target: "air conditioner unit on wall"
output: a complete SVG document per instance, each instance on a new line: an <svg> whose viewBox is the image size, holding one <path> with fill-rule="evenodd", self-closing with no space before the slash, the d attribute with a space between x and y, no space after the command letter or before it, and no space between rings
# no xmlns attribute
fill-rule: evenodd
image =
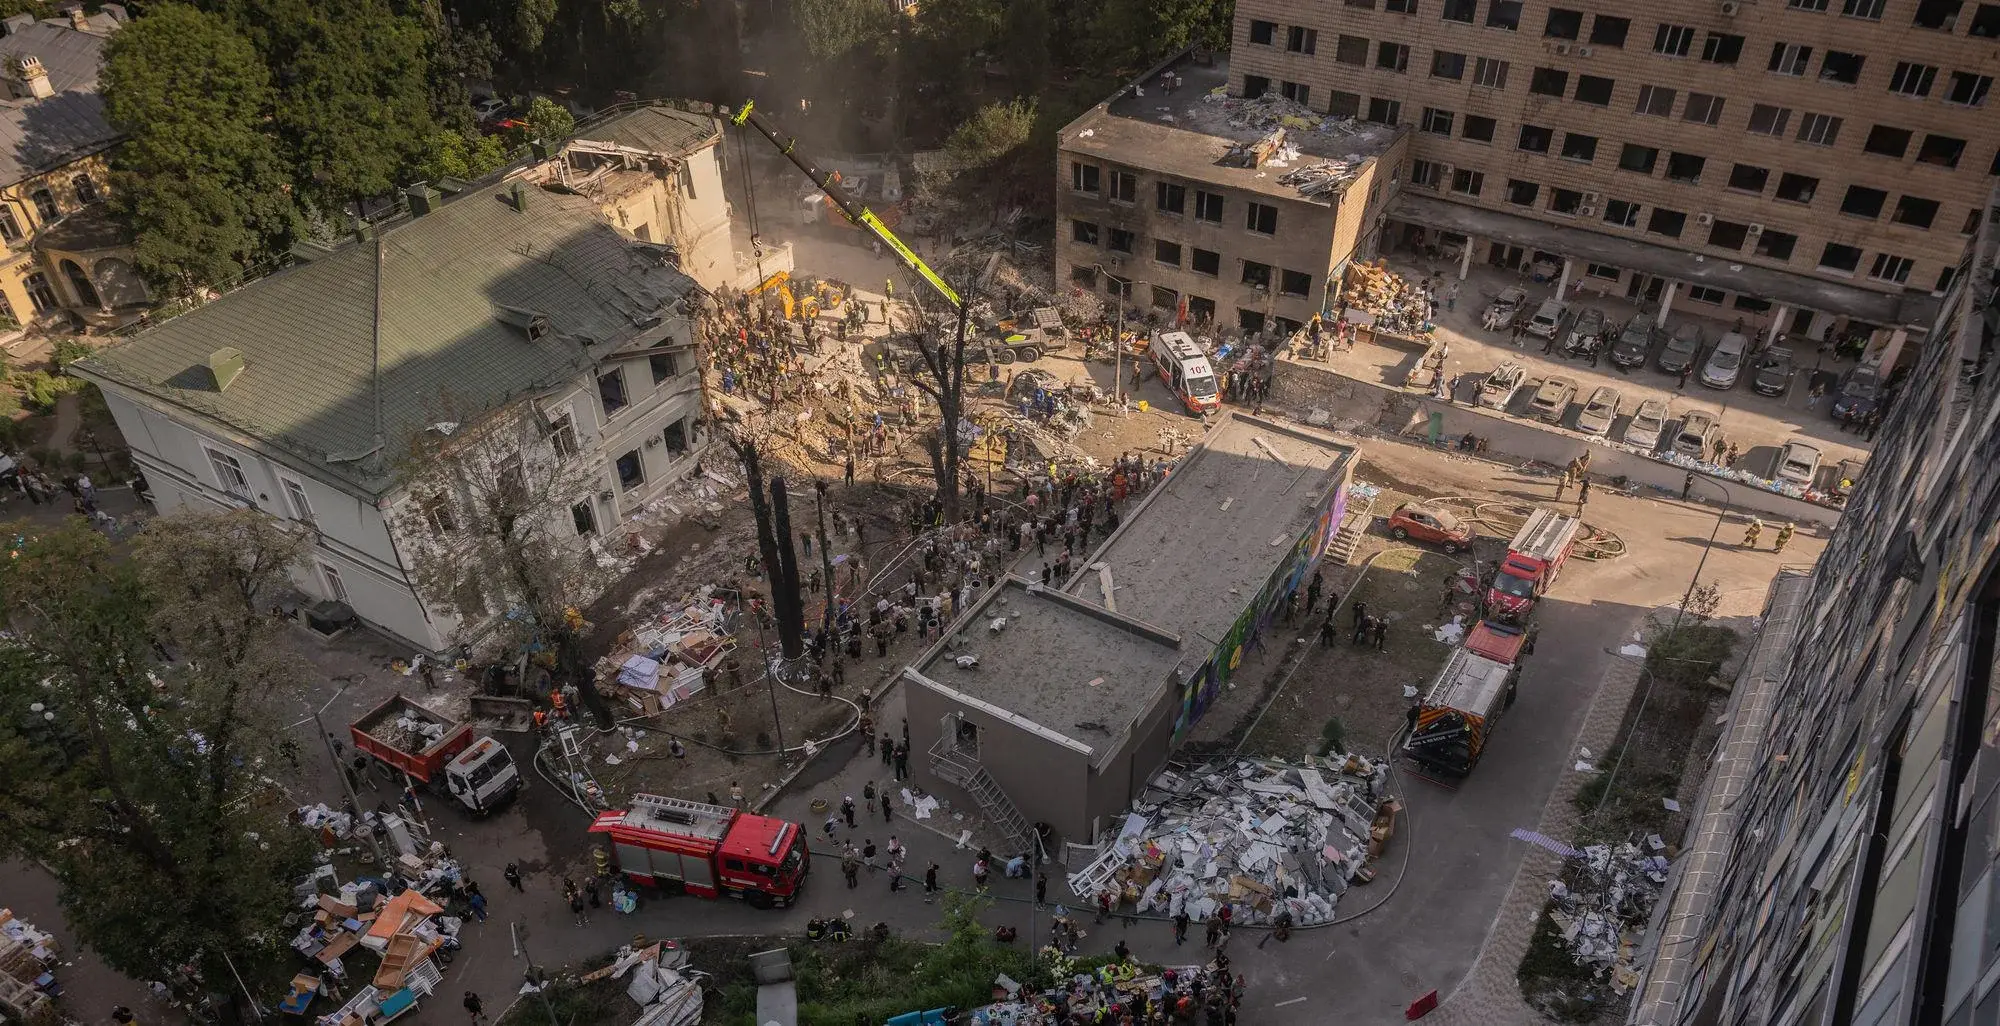
<svg viewBox="0 0 2000 1026"><path fill-rule="evenodd" d="M1723 0L1720 5L1720 13L1726 17L1734 17L1739 13L1741 6L1739 0Z"/></svg>
<svg viewBox="0 0 2000 1026"><path fill-rule="evenodd" d="M1601 194L1587 191L1583 193L1582 198L1584 203L1589 204L1595 204L1601 202L1603 198Z"/></svg>
<svg viewBox="0 0 2000 1026"><path fill-rule="evenodd" d="M1753 236L1762 234L1765 229L1764 225L1758 223L1754 223L1747 226L1747 234Z"/></svg>
<svg viewBox="0 0 2000 1026"><path fill-rule="evenodd" d="M1715 216L1711 213L1703 212L1697 214L1695 218L1695 224L1699 226L1708 226L1713 224Z"/></svg>
<svg viewBox="0 0 2000 1026"><path fill-rule="evenodd" d="M1577 56L1587 58L1593 56L1593 50L1589 47L1585 46L1576 48L1575 53Z"/></svg>
<svg viewBox="0 0 2000 1026"><path fill-rule="evenodd" d="M1554 52L1558 55L1567 55L1571 53L1572 48L1570 44L1566 43L1556 43L1554 46Z"/></svg>
<svg viewBox="0 0 2000 1026"><path fill-rule="evenodd" d="M1600 213L1599 208L1594 205L1587 204L1578 208L1578 215L1586 217L1595 217Z"/></svg>

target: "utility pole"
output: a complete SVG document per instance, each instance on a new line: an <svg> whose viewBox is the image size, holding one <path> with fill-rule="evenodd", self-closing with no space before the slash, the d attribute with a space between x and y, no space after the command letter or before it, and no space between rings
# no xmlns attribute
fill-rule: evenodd
<svg viewBox="0 0 2000 1026"><path fill-rule="evenodd" d="M528 930L525 925L517 919L514 924L515 940L523 958L528 963L524 973L524 980L533 984L549 1019L550 1026L561 1026L546 992L546 980L539 974L526 945Z"/></svg>
<svg viewBox="0 0 2000 1026"><path fill-rule="evenodd" d="M361 812L358 797L354 789L351 777L334 749L332 735L325 729L320 710L310 706L313 720L338 777L342 783L350 804L355 811L355 827L359 829ZM362 832L373 853L377 866L387 870L388 861L373 831L363 829Z"/></svg>

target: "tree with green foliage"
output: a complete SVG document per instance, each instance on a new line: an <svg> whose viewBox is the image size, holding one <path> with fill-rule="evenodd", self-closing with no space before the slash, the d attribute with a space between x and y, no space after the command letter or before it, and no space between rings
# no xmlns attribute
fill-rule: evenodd
<svg viewBox="0 0 2000 1026"><path fill-rule="evenodd" d="M575 132L575 120L568 110L547 97L536 97L532 102L524 119L528 126L528 134L533 139L553 145L568 139Z"/></svg>
<svg viewBox="0 0 2000 1026"><path fill-rule="evenodd" d="M269 610L309 541L260 513L249 511L161 516L138 537L129 559L79 518L52 528L21 525L6 531L19 540L0 569L0 621L12 633L0 646L0 823L0 851L41 861L55 872L66 917L78 938L113 967L137 979L163 981L182 999L197 1002L235 989L236 977L257 993L276 987L294 970L282 917L291 910L291 887L312 865L310 838L285 821L292 802L265 776L282 724L268 704L295 678L273 642L281 623Z"/></svg>
<svg viewBox="0 0 2000 1026"><path fill-rule="evenodd" d="M440 129L433 133L416 165L417 176L430 183L447 176L468 180L476 179L497 169L507 161L507 150L499 136L486 136L449 129Z"/></svg>
<svg viewBox="0 0 2000 1026"><path fill-rule="evenodd" d="M266 121L275 101L268 70L248 40L223 19L180 3L157 5L108 41L101 81L107 119L126 139L112 156L111 200L114 210L135 234L135 264L157 291L178 295L234 276L288 244L297 215L285 190L284 172Z"/></svg>
<svg viewBox="0 0 2000 1026"><path fill-rule="evenodd" d="M954 130L944 147L962 171L989 166L1028 142L1035 128L1037 117L1037 101L1030 98L1017 98L1013 100L987 104Z"/></svg>
<svg viewBox="0 0 2000 1026"><path fill-rule="evenodd" d="M890 13L886 5L878 0L793 0L792 9L794 24L808 52L815 60L825 62L837 60L855 51L885 45L891 36Z"/></svg>
<svg viewBox="0 0 2000 1026"><path fill-rule="evenodd" d="M1227 47L1234 0L1103 0L1089 30L1097 65L1125 73L1138 71L1152 61L1190 46Z"/></svg>
<svg viewBox="0 0 2000 1026"><path fill-rule="evenodd" d="M432 115L428 57L430 42L422 23L383 0L263 0L254 14L256 29L249 29L280 87L273 110L273 123L299 195L332 209L395 190L419 161L438 127Z"/></svg>

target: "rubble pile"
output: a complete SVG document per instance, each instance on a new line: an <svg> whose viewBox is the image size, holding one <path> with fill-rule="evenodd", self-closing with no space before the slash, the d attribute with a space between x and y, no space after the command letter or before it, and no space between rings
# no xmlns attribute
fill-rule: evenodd
<svg viewBox="0 0 2000 1026"><path fill-rule="evenodd" d="M1362 322L1372 321L1376 330L1413 338L1428 338L1432 331L1432 313L1435 303L1429 283L1413 283L1389 269L1384 262L1356 263L1348 271L1342 302L1349 311L1347 320ZM1351 311L1363 311L1367 315L1358 319Z"/></svg>
<svg viewBox="0 0 2000 1026"><path fill-rule="evenodd" d="M1361 163L1359 159L1351 157L1343 160L1325 161L1312 164L1287 172L1278 179L1280 184L1295 186L1305 197L1316 198L1336 193L1359 173Z"/></svg>
<svg viewBox="0 0 2000 1026"><path fill-rule="evenodd" d="M686 949L671 941L663 941L635 949L630 944L620 948L609 965L589 973L582 978L586 983L606 978L623 979L628 973L632 976L625 992L641 1009L632 1026L692 1026L703 1018L704 1001L699 974L690 967L691 959ZM531 983L523 985L522 994L531 993L537 985Z"/></svg>
<svg viewBox="0 0 2000 1026"><path fill-rule="evenodd" d="M1087 901L1111 887L1142 912L1204 919L1229 903L1235 923L1267 923L1286 912L1297 926L1332 922L1339 899L1355 879L1367 880L1366 865L1379 854L1393 829L1394 801L1381 796L1388 766L1357 755L1337 755L1301 766L1245 759L1217 760L1184 773L1165 770L1150 782L1117 836L1093 863L1068 878L1071 889Z"/></svg>
<svg viewBox="0 0 2000 1026"><path fill-rule="evenodd" d="M61 990L53 975L61 948L53 936L14 914L11 909L0 908L0 1011L13 1021L28 1022L40 1021L47 1014L50 994L60 994Z"/></svg>
<svg viewBox="0 0 2000 1026"><path fill-rule="evenodd" d="M1622 995L1636 985L1637 973L1633 963L1635 950L1668 879L1669 859L1664 855L1665 843L1656 835L1649 835L1644 846L1631 843L1587 846L1570 863L1564 879L1551 881L1551 898L1547 912L1577 963L1610 975L1612 990Z"/></svg>

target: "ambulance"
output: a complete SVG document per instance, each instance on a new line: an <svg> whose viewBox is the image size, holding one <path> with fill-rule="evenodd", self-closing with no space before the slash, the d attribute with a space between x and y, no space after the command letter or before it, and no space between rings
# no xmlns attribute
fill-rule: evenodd
<svg viewBox="0 0 2000 1026"><path fill-rule="evenodd" d="M1207 358L1189 335L1182 331L1154 332L1147 352L1155 364L1162 381L1191 414L1198 415L1220 408L1216 376Z"/></svg>

